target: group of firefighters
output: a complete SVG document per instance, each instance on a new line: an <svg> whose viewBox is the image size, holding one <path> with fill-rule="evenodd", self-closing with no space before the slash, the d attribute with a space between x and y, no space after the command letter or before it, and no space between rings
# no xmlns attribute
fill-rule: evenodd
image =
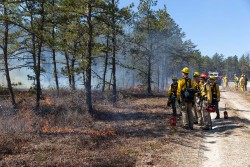
<svg viewBox="0 0 250 167"><path fill-rule="evenodd" d="M241 91L247 91L247 87L248 77L247 79L246 75L242 74L239 80L239 78L238 78L236 74L234 74L234 80L235 88L237 91L240 86Z"/></svg>
<svg viewBox="0 0 250 167"><path fill-rule="evenodd" d="M238 90L239 86L242 92L247 91L247 87L248 79L246 75L242 74L240 78L236 76L238 75L234 74L234 80L235 90ZM228 80L227 76L226 76L222 78L223 80L224 85L222 86L227 87L229 86L228 84Z"/></svg>
<svg viewBox="0 0 250 167"><path fill-rule="evenodd" d="M191 80L189 76L190 70L186 67L182 69L182 78L178 80L176 76L172 78L173 83L170 86L168 92L168 104L172 104L173 117L176 117L176 105L181 110L182 118L183 128L193 130L193 124L197 124L204 130L209 130L211 126L212 121L211 120L210 112L208 112L208 107L214 105L217 114L215 119L220 119L220 116L218 104L220 100L220 93L219 86L216 82L215 76L208 77L205 73L200 74L199 72L194 72Z"/></svg>

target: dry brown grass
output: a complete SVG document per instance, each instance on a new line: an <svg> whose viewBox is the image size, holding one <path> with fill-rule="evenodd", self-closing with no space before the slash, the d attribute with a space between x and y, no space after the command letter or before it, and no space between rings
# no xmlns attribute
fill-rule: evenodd
<svg viewBox="0 0 250 167"><path fill-rule="evenodd" d="M249 90L242 92L240 88L239 87L236 91L235 87L231 86L232 87L227 87L225 90L237 93L238 94L245 98L246 100L250 101L250 90Z"/></svg>
<svg viewBox="0 0 250 167"><path fill-rule="evenodd" d="M7 111L2 113L0 124L1 135L0 136L0 166L148 166L174 166L172 165L185 166L188 160L194 166L199 164L198 159L194 161L188 158L192 156L198 156L200 149L200 145L203 137L201 132L197 128L193 131L185 130L181 128L180 116L178 116L177 127L171 127L169 123L171 111L166 105L167 98L162 94L158 94L149 98L140 92L121 91L118 95L119 99L116 107L112 107L109 99L100 96L97 91L93 93L95 113L93 117L88 114L85 109L83 92L71 92L64 90L59 96L55 96L52 92L48 91L43 93L44 99L41 103L42 113L38 114L34 114L34 95L30 94L21 93L17 98L19 109L15 114L11 114ZM7 101L2 100L2 105L7 107L9 105Z"/></svg>

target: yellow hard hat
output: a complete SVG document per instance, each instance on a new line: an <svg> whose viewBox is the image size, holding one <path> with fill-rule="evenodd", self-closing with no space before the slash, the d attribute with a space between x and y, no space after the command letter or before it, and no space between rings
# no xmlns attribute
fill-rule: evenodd
<svg viewBox="0 0 250 167"><path fill-rule="evenodd" d="M190 72L189 68L186 67L182 69L183 74L184 73L188 73L187 74Z"/></svg>
<svg viewBox="0 0 250 167"><path fill-rule="evenodd" d="M216 77L214 76L210 76L210 80L216 80Z"/></svg>
<svg viewBox="0 0 250 167"><path fill-rule="evenodd" d="M176 80L177 82L178 78L174 76L173 78L172 76L172 80Z"/></svg>
<svg viewBox="0 0 250 167"><path fill-rule="evenodd" d="M194 72L193 77L199 77L200 75L200 73L198 72Z"/></svg>

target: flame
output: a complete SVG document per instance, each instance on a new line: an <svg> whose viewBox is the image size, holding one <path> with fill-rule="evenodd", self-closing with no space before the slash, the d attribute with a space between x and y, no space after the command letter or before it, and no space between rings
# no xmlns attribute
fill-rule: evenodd
<svg viewBox="0 0 250 167"><path fill-rule="evenodd" d="M45 120L44 126L42 128L42 132L46 132L45 133L49 131L49 124L48 120Z"/></svg>
<svg viewBox="0 0 250 167"><path fill-rule="evenodd" d="M142 90L142 87L140 86L134 86L130 88L132 89L130 90L138 91Z"/></svg>
<svg viewBox="0 0 250 167"><path fill-rule="evenodd" d="M83 134L99 136L114 136L116 135L114 131L112 130L103 130L105 131L97 130L86 130L72 129L67 127L65 128L59 128L55 127L53 128L49 128L49 122L50 121L46 120L43 127L42 127L41 131L46 134L51 133L58 134L62 133L66 133Z"/></svg>
<svg viewBox="0 0 250 167"><path fill-rule="evenodd" d="M50 105L52 105L52 101L50 97L45 97L45 104Z"/></svg>

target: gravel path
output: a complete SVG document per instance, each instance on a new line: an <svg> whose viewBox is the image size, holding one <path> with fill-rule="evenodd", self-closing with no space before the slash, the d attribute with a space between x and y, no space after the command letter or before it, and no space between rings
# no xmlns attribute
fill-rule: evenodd
<svg viewBox="0 0 250 167"><path fill-rule="evenodd" d="M217 166L220 167L250 167L250 129L250 103L246 100L240 95L234 92L226 91L222 89L221 92L221 100L219 105L222 119L219 120L215 120L215 114L212 114L213 124L213 130L204 133L205 136L203 148L204 151L202 159L203 165L205 167ZM229 115L229 119L223 119L223 112L225 109L225 104L228 106L227 109Z"/></svg>

